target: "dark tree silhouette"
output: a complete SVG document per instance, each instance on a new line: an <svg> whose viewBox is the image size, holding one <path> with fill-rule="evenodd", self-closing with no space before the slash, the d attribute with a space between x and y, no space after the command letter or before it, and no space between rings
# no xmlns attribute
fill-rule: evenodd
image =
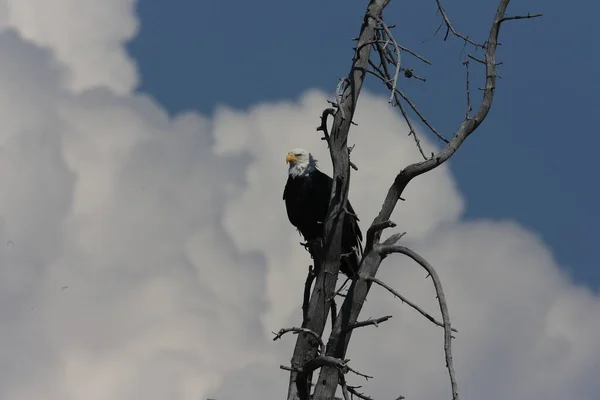
<svg viewBox="0 0 600 400"><path fill-rule="evenodd" d="M345 357L353 329L385 322L391 316L385 316L374 320L358 321L358 317L373 283L385 288L432 322L444 329L445 360L450 379L452 400L458 400L459 396L452 358L453 329L441 282L433 266L418 254L406 247L397 244L404 234L393 234L382 242L382 230L397 226L389 218L411 180L436 168L452 157L468 136L478 128L489 112L493 101L497 75L496 52L501 25L510 20L538 17L542 15L507 16L506 11L510 0L500 0L486 42L478 43L458 31L453 25L440 0L435 0L445 32L444 40L451 36L461 39L467 47L483 51L483 59L466 53L463 63L466 68L466 111L464 119L451 138L446 139L431 125L400 87L399 79L423 79L412 69L406 68L400 55L412 56L424 63L430 63L426 59L398 43L383 18L383 10L391 0L371 0L365 13L350 72L338 85L336 100L331 102L331 107L324 110L319 128L329 148L333 166L333 185L322 243L310 243L309 249L314 261L306 281L303 309L303 321L301 327L284 329L275 334L274 341L290 331L298 335L290 366L281 366L290 372L288 400L325 400L333 399L339 385L345 400L355 396L364 399L370 398L346 383L345 375L349 372L367 377L351 367ZM350 160L351 149L348 145L348 136L359 95L367 75L376 77L390 90L390 102L399 107L423 161L402 168L388 190L379 213L367 231L365 247L357 278L351 282L339 311L335 302L338 271L340 264L342 226L345 213L351 167L357 168ZM382 260L395 253L405 255L425 269L433 281L443 321L438 321L384 282L375 277ZM445 146L436 154L426 155L406 110L411 111ZM476 109L472 109L469 76L469 64L470 60L486 68L482 99ZM329 313L331 313L332 330L326 344L322 337ZM312 379L318 369L319 377L313 386ZM328 117L333 117L331 128L327 127Z"/></svg>

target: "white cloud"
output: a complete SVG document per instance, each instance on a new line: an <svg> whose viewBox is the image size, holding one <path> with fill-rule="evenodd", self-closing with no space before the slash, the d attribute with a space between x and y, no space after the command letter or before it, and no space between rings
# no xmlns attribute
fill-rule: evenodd
<svg viewBox="0 0 600 400"><path fill-rule="evenodd" d="M137 69L122 45L136 34L139 25L134 13L135 0L0 0L0 30L9 28L15 30L28 40L41 46L51 49L59 62L69 67L67 78L69 89L79 92L91 88L103 86L122 94L132 91L137 84Z"/></svg>
<svg viewBox="0 0 600 400"><path fill-rule="evenodd" d="M309 91L297 101L258 105L243 113L222 106L212 118L188 112L171 119L160 105L144 95L129 95L131 81L105 79L104 72L64 57L63 42L46 43L43 51L34 36L0 32L0 85L0 116L4 124L0 137L0 249L0 398L9 400L34 399L144 400L218 398L277 398L285 394L287 375L277 367L290 361L294 336L272 343L270 331L298 323L301 293L309 256L298 244L301 239L288 222L281 196L286 177L285 154L293 146L313 150L326 173L331 170L327 152L315 129L325 98L321 92ZM545 244L513 221L460 221L464 202L446 166L410 184L393 218L410 235L404 240L437 266L444 283L454 323L460 332L455 342L455 360L463 398L593 399L600 388L597 378L600 359L600 298L565 278ZM354 335L349 355L356 368L377 377L364 386L380 399L404 394L409 398L442 398L449 395L443 360L441 331L380 289L375 287L362 316L395 315L381 327L361 329ZM364 92L351 138L357 145L352 155L360 170L353 173L350 198L366 230L397 170L416 157L411 140L401 128L401 120L384 100ZM434 314L437 310L430 281L410 260L397 257L386 259L380 276ZM75 90L68 77L87 76L82 87L100 87L82 92ZM88 39L91 53L111 58L99 41ZM96 36L122 51L114 37L100 29ZM62 26L46 27L58 36Z"/></svg>
<svg viewBox="0 0 600 400"><path fill-rule="evenodd" d="M0 53L14 62L17 68L0 67L2 118L8 128L0 148L0 182L5 189L0 199L2 268L0 274L3 334L0 352L6 362L0 380L0 399L94 399L171 398L192 399L218 385L227 372L269 356L261 348L265 342L255 314L263 307L264 263L260 255L236 250L217 222L229 196L235 196L243 187L241 172L248 159L214 156L206 118L189 113L170 120L164 111L145 96L117 96L102 88L75 95L63 88L44 53L11 34L0 37ZM206 351L211 342L218 351Z"/></svg>

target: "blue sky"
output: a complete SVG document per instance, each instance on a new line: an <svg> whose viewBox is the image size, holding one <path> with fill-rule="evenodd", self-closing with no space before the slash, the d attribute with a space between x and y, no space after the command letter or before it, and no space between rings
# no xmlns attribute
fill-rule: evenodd
<svg viewBox="0 0 600 400"><path fill-rule="evenodd" d="M498 58L502 62L494 106L485 123L465 144L450 164L467 203L465 216L469 219L484 217L515 219L536 232L551 246L558 261L577 280L596 290L600 285L600 271L595 253L598 238L600 187L597 183L598 160L595 156L600 140L596 132L600 123L599 102L595 89L600 87L598 68L600 49L588 41L596 34L593 20L600 6L575 0L567 9L559 2L538 2L527 0L512 2L509 14L544 13L543 19L518 21L503 26ZM172 115L188 109L210 115L218 104L244 109L258 102L298 98L308 88L319 88L331 94L338 78L347 74L352 54L351 38L357 36L365 1L255 1L201 2L190 0L141 0L137 8L142 30L127 48L137 62L141 78L139 91L152 94ZM394 31L400 42L433 61L432 67L410 61L416 72L428 78L428 83L405 82L407 92L440 131L449 134L459 124L464 108L464 69L459 62L463 46L459 40L443 43L441 34L433 36L439 22L433 2L412 1L394 3L384 12L388 24L398 24ZM485 38L496 2L464 0L446 6L458 30L474 38ZM371 78L365 87L376 93L384 93L380 85ZM472 64L473 88L478 84L477 66Z"/></svg>

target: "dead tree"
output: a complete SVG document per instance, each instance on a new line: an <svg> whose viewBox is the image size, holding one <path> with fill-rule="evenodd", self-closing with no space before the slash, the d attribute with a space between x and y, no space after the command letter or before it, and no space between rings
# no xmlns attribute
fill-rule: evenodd
<svg viewBox="0 0 600 400"><path fill-rule="evenodd" d="M353 330L364 326L378 324L391 316L359 322L358 318L363 305L373 283L386 289L444 330L445 360L450 379L452 400L459 400L459 395L453 365L451 346L453 330L441 282L433 266L418 254L406 247L397 244L404 234L394 234L381 242L382 230L396 226L390 217L404 190L411 180L434 169L449 159L485 119L491 108L496 85L497 71L496 53L500 29L505 21L538 17L542 15L507 16L506 11L510 0L500 0L486 42L478 43L458 31L453 25L440 0L435 0L445 32L444 40L452 36L461 39L466 46L484 51L481 59L468 53L463 61L466 68L466 110L464 120L449 139L441 135L418 110L416 106L400 88L399 79L421 79L414 70L405 66L402 56L410 56L422 62L429 63L425 58L402 46L394 37L389 26L383 20L383 10L391 0L370 0L363 21L349 75L339 82L336 98L331 107L324 110L317 130L322 131L330 151L333 165L333 184L327 218L325 222L322 248L314 243L310 249L316 268L311 267L306 283L303 308L304 316L302 327L283 329L276 334L274 340L289 332L295 332L298 336L290 366L280 366L290 372L288 400L332 400L339 385L345 400L355 396L364 399L370 398L346 383L346 373L351 372L363 376L367 376L350 367L345 356ZM340 262L342 224L345 214L351 167L357 168L350 160L348 137L360 90L367 75L373 75L390 90L390 103L398 106L423 160L402 168L389 189L379 213L367 231L365 247L357 278L350 284L339 312L335 303L337 278ZM388 284L375 277L382 260L394 253L405 255L425 269L433 281L443 321L438 321L397 292ZM436 154L426 155L408 114L409 109L445 146ZM469 61L473 61L486 68L482 99L476 110L472 109L469 76ZM325 344L322 336L330 311L332 324L331 334ZM313 389L312 376L318 369L319 377ZM331 132L327 129L327 119L333 116Z"/></svg>

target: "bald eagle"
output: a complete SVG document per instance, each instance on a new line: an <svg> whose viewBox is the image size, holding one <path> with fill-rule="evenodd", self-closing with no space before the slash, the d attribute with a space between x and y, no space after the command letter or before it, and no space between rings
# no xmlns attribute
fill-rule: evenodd
<svg viewBox="0 0 600 400"><path fill-rule="evenodd" d="M332 178L317 169L317 160L307 151L303 149L293 149L287 154L286 161L289 165L288 178L283 195L289 220L298 230L307 242L311 242L323 237L332 184ZM361 243L362 235L355 216L351 215L355 214L348 200L347 210L352 214L346 212L343 224L341 258L340 270L349 277L355 277L358 271L359 261L359 255L362 251Z"/></svg>

